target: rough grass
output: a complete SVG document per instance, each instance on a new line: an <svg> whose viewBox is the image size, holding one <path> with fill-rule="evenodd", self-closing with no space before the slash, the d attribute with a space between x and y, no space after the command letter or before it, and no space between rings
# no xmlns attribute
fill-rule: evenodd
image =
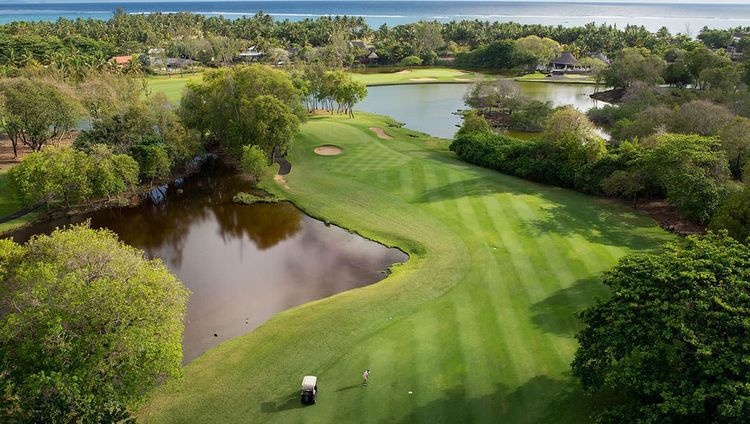
<svg viewBox="0 0 750 424"><path fill-rule="evenodd" d="M357 119L317 116L306 122L289 159L295 165L284 186L268 179L264 188L295 203L312 214L408 252L411 259L381 282L283 312L256 330L212 349L186 366L184 380L159 387L138 415L144 423L228 422L390 422L582 423L602 400L584 397L568 368L577 345L573 335L581 326L574 315L606 292L598 277L626 253L653 250L670 237L643 215L570 191L535 184L457 161L447 150L447 142L424 137L406 129L388 128L394 140L381 140L368 128L387 126L384 118L359 113ZM318 375L320 391L317 406L301 407L298 395L303 375ZM340 156L324 157L313 154L314 146L333 143L345 149ZM360 378L366 367L372 370L369 387L362 387Z"/></svg>

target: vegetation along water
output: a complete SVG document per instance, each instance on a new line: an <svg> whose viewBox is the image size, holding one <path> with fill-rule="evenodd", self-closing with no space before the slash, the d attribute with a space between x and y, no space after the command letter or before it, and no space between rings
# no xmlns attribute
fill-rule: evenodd
<svg viewBox="0 0 750 424"><path fill-rule="evenodd" d="M635 423L744 423L750 421L750 32L748 6L721 2L672 5L610 2L125 2L113 12L110 4L50 4L26 0L25 5L0 5L0 336L0 423L386 422Z"/></svg>

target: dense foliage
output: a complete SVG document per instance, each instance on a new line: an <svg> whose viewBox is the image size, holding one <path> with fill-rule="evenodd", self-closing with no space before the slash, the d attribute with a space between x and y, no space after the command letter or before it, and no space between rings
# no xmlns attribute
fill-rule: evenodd
<svg viewBox="0 0 750 424"><path fill-rule="evenodd" d="M115 55L141 55L146 65L151 57L145 54L150 48L163 48L168 56L192 59L210 66L226 66L243 47L256 46L266 53L268 62L288 61L292 55L295 60L324 63L329 66L351 65L366 52L347 44L351 40L367 40L377 51L382 64L409 63L433 64L441 57L448 57L484 46L494 46L482 51L481 56L489 57L491 52L504 50L498 40L523 40L524 50L528 52L523 62L529 64L543 61L559 48L555 45L569 45L572 52L601 52L612 54L626 47L646 48L653 51L663 51L674 45L681 45L690 39L684 35L672 35L665 28L653 34L641 26L627 26L621 29L610 25L589 24L581 27L551 26L479 21L419 22L393 26L383 25L376 29L370 28L363 17L329 16L298 21L276 20L261 11L253 16L231 19L189 13L130 15L120 11L107 21L88 19L60 19L54 22L12 22L0 26L0 66L19 67L34 65L49 66L68 75L77 75L87 68L102 70L112 66L108 59ZM721 43L714 42L710 30L703 30L708 45L726 47L726 33L722 32ZM505 60L494 60L495 64L506 65Z"/></svg>
<svg viewBox="0 0 750 424"><path fill-rule="evenodd" d="M636 255L624 258L603 280L613 293L608 300L601 301L580 315L587 327L577 336L580 345L572 365L574 374L580 378L585 390L592 393L608 390L618 394L617 401L598 416L599 422L608 423L692 422L697 423L744 423L750 415L750 345L747 341L750 336L750 249L725 235L710 234L704 238L689 237L683 242L668 244L662 253L655 255Z"/></svg>
<svg viewBox="0 0 750 424"><path fill-rule="evenodd" d="M220 146L236 156L240 157L242 145L258 145L269 155L276 149L278 153L285 153L289 147L303 117L303 112L298 90L294 86L290 78L285 72L258 65L218 69L205 74L202 82L189 85L182 99L179 114L186 127L198 131L204 140Z"/></svg>
<svg viewBox="0 0 750 424"><path fill-rule="evenodd" d="M750 243L750 187L746 186L737 192L730 195L724 203L720 206L715 214L712 218L709 228L715 231L726 230L730 236L741 242Z"/></svg>
<svg viewBox="0 0 750 424"><path fill-rule="evenodd" d="M719 142L714 138L693 135L663 134L646 139L639 143L625 143L608 149L585 115L570 108L562 108L553 113L546 121L545 131L535 140L524 141L496 133L486 124L478 123L482 118L472 114L449 147L463 160L509 174L536 181L575 189L590 193L617 196L633 201L640 196L665 197L685 215L699 222L707 223L724 199L726 192L725 185L730 174L726 156L719 148Z"/></svg>
<svg viewBox="0 0 750 424"><path fill-rule="evenodd" d="M93 199L109 198L133 191L138 181L139 166L130 156L123 154L113 154L110 149L102 145L97 145L90 154L67 147L57 147L51 146L27 156L9 171L11 186L23 205L29 206L41 201L52 203L62 202L66 207Z"/></svg>
<svg viewBox="0 0 750 424"><path fill-rule="evenodd" d="M256 179L260 178L268 167L268 158L265 152L258 146L253 145L251 146L243 146L240 162L241 169L246 173Z"/></svg>
<svg viewBox="0 0 750 424"><path fill-rule="evenodd" d="M23 246L8 240L0 240L0 416L2 422L116 422L128 417L128 411L140 401L148 389L165 378L180 375L182 356L181 339L188 292L160 261L146 259L143 253L118 241L114 234L105 230L96 231L85 227L73 227L67 230L57 230L49 236L37 236Z"/></svg>
<svg viewBox="0 0 750 424"><path fill-rule="evenodd" d="M19 145L24 145L33 150L38 151L47 144L60 142L77 125L77 120L82 114L81 108L77 100L70 92L67 86L48 79L13 78L15 79L0 79L0 126L4 129L11 141L15 158Z"/></svg>

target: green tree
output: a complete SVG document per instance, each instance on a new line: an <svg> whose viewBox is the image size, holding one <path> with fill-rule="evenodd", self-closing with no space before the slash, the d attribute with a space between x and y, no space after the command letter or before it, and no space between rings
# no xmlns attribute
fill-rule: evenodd
<svg viewBox="0 0 750 424"><path fill-rule="evenodd" d="M241 155L241 147L247 145L259 145L269 154L277 144L282 151L286 151L298 129L303 112L298 92L288 75L284 72L260 65L228 67L212 71L205 74L202 82L189 84L180 106L179 114L186 127L197 131L204 140L222 147L238 157Z"/></svg>
<svg viewBox="0 0 750 424"><path fill-rule="evenodd" d="M714 423L743 423L750 414L750 365L745 361L750 352L750 321L744 318L750 315L750 249L724 234L703 237L690 236L683 242L670 243L657 255L633 255L622 259L616 267L605 275L604 282L611 290L612 296L580 314L586 328L577 335L579 347L572 364L573 372L581 381L585 390L590 393L607 391L618 394L616 401L599 414L598 421L605 423L699 422Z"/></svg>
<svg viewBox="0 0 750 424"><path fill-rule="evenodd" d="M596 128L586 115L571 107L565 107L554 112L548 119L545 125L544 131L541 136L543 140L551 145L562 155L564 159L572 168L596 161L606 153L606 147L603 138L597 133Z"/></svg>
<svg viewBox="0 0 750 424"><path fill-rule="evenodd" d="M605 71L604 75L606 84L617 88L626 88L638 83L642 83L648 85L656 85L662 81L662 75L666 65L664 60L644 49L627 48L620 51L612 62L611 66Z"/></svg>
<svg viewBox="0 0 750 424"><path fill-rule="evenodd" d="M4 129L11 140L15 157L17 157L17 146L21 144L26 145L34 151L38 151L48 143L58 143L75 127L82 108L66 86L41 79L15 78L0 81L0 99L3 103L2 108Z"/></svg>
<svg viewBox="0 0 750 424"><path fill-rule="evenodd" d="M750 159L750 119L738 117L719 131L719 138L721 141L721 148L726 152L730 167L733 176L738 179L742 177L742 168Z"/></svg>
<svg viewBox="0 0 750 424"><path fill-rule="evenodd" d="M23 246L4 240L0 242L0 347L0 389L8 398L15 399L14 408L0 410L0 420L8 422L120 422L143 397L149 388L181 373L182 350L181 339L188 292L159 259L148 260L142 252L119 241L114 233L79 226L36 237Z"/></svg>
<svg viewBox="0 0 750 424"><path fill-rule="evenodd" d="M242 146L242 154L240 164L242 170L257 180L260 178L268 167L268 156L259 146Z"/></svg>
<svg viewBox="0 0 750 424"><path fill-rule="evenodd" d="M368 91L366 85L361 82L352 80L350 76L348 80L343 84L339 85L336 91L336 101L343 107L345 112L352 118L354 117L353 107L367 96Z"/></svg>
<svg viewBox="0 0 750 424"><path fill-rule="evenodd" d="M617 170L602 181L602 189L606 195L620 197L631 200L635 207L637 203L637 197L646 187L643 175L636 171L631 171Z"/></svg>
<svg viewBox="0 0 750 424"><path fill-rule="evenodd" d="M707 223L725 196L725 185L730 173L725 154L719 150L719 141L714 138L691 135L661 134L646 140L647 148L640 170L660 187L666 195L669 201L688 217L703 223Z"/></svg>
<svg viewBox="0 0 750 424"><path fill-rule="evenodd" d="M535 62L534 65L538 65L547 66L562 50L560 44L556 41L549 38L542 38L536 35L530 35L519 39L515 43L515 49L519 52L533 57Z"/></svg>
<svg viewBox="0 0 750 424"><path fill-rule="evenodd" d="M712 218L709 227L713 231L717 231L726 230L730 236L741 242L746 243L750 242L750 187L746 186L743 189L731 195L721 204Z"/></svg>
<svg viewBox="0 0 750 424"><path fill-rule="evenodd" d="M109 148L100 145L93 148L91 156L84 152L68 147L60 147L50 146L39 152L35 152L25 157L8 172L12 188L23 205L28 206L41 201L52 203L62 202L67 207L93 198L112 197L132 190L137 183L138 166L132 158L123 154L113 154Z"/></svg>

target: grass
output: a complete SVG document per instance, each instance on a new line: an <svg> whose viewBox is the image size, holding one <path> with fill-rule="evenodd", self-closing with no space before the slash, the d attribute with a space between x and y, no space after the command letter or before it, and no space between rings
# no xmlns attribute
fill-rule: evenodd
<svg viewBox="0 0 750 424"><path fill-rule="evenodd" d="M489 77L483 74L458 70L449 68L415 68L404 70L393 70L385 72L352 73L353 79L364 83L369 86L409 84L430 83L465 83L480 79Z"/></svg>
<svg viewBox="0 0 750 424"><path fill-rule="evenodd" d="M523 82L536 82L553 83L576 84L596 84L594 77L590 75L583 75L571 74L557 75L548 77L547 74L536 72L515 78L516 81Z"/></svg>
<svg viewBox="0 0 750 424"><path fill-rule="evenodd" d="M294 166L286 181L264 180L266 190L289 199L309 213L410 253L409 262L395 267L384 281L285 311L252 332L217 346L186 366L184 381L173 381L157 389L138 414L139 421L150 423L214 422L332 423L343 422L435 422L582 423L602 400L585 398L568 368L576 348L575 332L581 327L574 314L607 293L599 278L625 254L652 250L671 237L656 226L653 221L629 209L571 191L535 184L460 162L447 149L447 142L422 136L407 129L386 128L395 140L380 140L368 127L386 127L385 118L359 113L357 118L314 116L305 125L289 158ZM320 391L317 406L301 407L298 391L303 375L317 375ZM341 155L326 158L313 153L314 146L333 143L345 149ZM372 370L369 387L362 387L360 378L366 367Z"/></svg>
<svg viewBox="0 0 750 424"><path fill-rule="evenodd" d="M192 74L187 74L183 76L177 75L168 76L146 77L149 87L153 93L159 92L163 92L172 103L178 103L188 82L201 80L202 76L201 72Z"/></svg>

